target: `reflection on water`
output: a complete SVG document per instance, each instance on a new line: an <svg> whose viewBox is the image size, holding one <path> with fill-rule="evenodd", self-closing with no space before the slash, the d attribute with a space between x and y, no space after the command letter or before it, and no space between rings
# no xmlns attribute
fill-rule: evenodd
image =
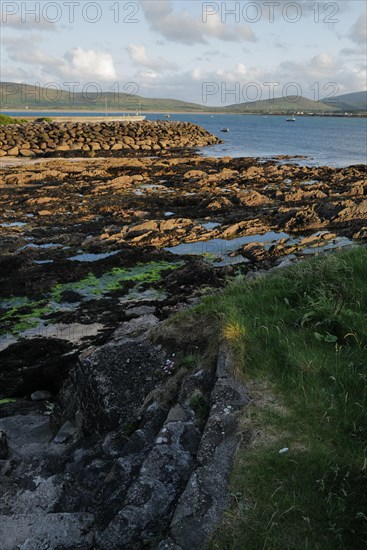
<svg viewBox="0 0 367 550"><path fill-rule="evenodd" d="M96 254L88 253L81 253L72 257L71 257L67 259L71 261L88 262L93 262L107 258L116 255L120 251L112 251L114 252Z"/></svg>
<svg viewBox="0 0 367 550"><path fill-rule="evenodd" d="M260 243L276 241L280 239L289 238L289 234L282 232L268 232L262 235L258 234L236 238L230 240L222 239L213 239L205 241L199 241L191 243L185 243L172 247L164 248L169 252L180 255L184 255L188 254L195 255L204 255L213 254L211 255L222 257L246 244L254 242L262 242Z"/></svg>

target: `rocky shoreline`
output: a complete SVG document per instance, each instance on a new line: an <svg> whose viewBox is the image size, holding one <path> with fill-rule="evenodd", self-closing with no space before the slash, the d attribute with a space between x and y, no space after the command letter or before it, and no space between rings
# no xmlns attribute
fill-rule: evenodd
<svg viewBox="0 0 367 550"><path fill-rule="evenodd" d="M229 276L241 274L249 279L312 255L367 241L367 198L366 165L344 168L312 167L248 158L204 158L186 149L179 154L169 149L146 158L144 149L130 157L44 160L3 168L0 183L2 210L0 218L0 364L0 454L2 509L0 536L5 549L34 549L145 548L174 549L204 548L228 502L226 485L237 444L236 428L240 411L251 397L233 376L229 351L210 342L210 327L176 326L173 314L200 302L201 297L222 287Z"/></svg>
<svg viewBox="0 0 367 550"><path fill-rule="evenodd" d="M120 155L133 152L157 153L168 149L205 146L220 142L220 140L202 128L194 124L183 122L149 121L137 122L101 122L97 123L75 122L41 122L37 123L15 124L0 126L0 157L13 156L19 156L28 158L44 156L53 156L57 153L65 154L71 151L74 156L90 156L101 155L105 156L110 152L113 156L118 151Z"/></svg>

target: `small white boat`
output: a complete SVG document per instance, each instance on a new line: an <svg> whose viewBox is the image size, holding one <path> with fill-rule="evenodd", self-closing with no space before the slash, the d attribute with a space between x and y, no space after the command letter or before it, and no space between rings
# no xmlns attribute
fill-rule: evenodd
<svg viewBox="0 0 367 550"><path fill-rule="evenodd" d="M291 122L295 122L296 120L296 118L295 117L291 117L287 119L286 120L286 121Z"/></svg>
<svg viewBox="0 0 367 550"><path fill-rule="evenodd" d="M223 128L222 127L221 132L229 132L229 128Z"/></svg>

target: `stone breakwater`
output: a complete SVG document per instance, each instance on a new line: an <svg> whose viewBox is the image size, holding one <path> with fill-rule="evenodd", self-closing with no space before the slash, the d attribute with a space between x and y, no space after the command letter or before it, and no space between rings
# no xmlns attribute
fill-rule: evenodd
<svg viewBox="0 0 367 550"><path fill-rule="evenodd" d="M105 122L93 123L71 122L47 122L5 125L0 128L0 157L11 156L33 157L62 152L81 152L87 155L94 152L103 151L119 152L126 151L138 151L157 152L172 149L206 146L220 142L218 138L199 126L191 123L171 121L145 121L141 122Z"/></svg>

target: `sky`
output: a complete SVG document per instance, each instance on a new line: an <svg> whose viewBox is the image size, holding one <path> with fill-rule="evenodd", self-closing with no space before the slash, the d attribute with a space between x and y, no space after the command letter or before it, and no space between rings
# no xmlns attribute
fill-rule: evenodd
<svg viewBox="0 0 367 550"><path fill-rule="evenodd" d="M154 98L171 98L213 106L218 106L290 95L300 95L316 100L366 89L366 3L362 0L317 1L313 0L216 1L180 0L105 0L13 1L0 0L1 82L19 82L84 93L104 91L122 92Z"/></svg>

